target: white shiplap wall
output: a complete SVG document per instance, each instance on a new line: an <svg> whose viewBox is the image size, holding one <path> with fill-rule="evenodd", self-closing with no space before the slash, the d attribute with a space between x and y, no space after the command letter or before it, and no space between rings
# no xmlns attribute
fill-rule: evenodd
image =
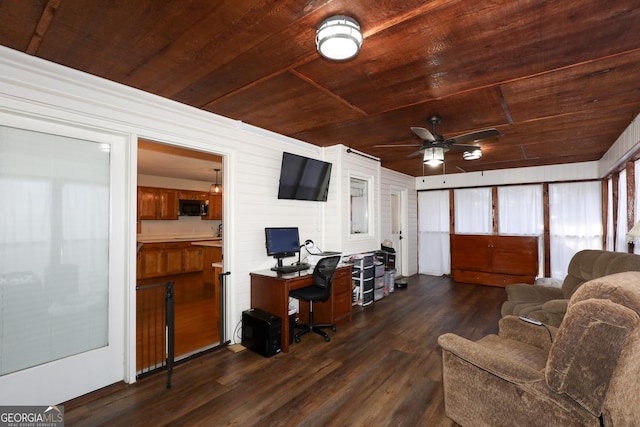
<svg viewBox="0 0 640 427"><path fill-rule="evenodd" d="M250 307L250 272L272 266L274 260L267 257L264 245L264 227L283 225L300 227L301 238L317 240L323 249L351 253L378 248L381 241L381 215L375 214L374 234L369 241L349 241L348 236L348 178L350 169L374 177L374 204L376 213L380 211L381 171L379 163L345 152L344 146L321 148L212 114L46 61L0 46L0 117L27 117L37 120L90 129L119 136L126 146L127 157L118 161L119 180L125 183L114 196L126 200L124 227L127 231L124 245L115 252L121 254L121 282L126 288L128 303L122 315L126 320L122 338L130 349L135 348L135 277L137 153L136 141L140 138L222 155L225 187L224 202L224 239L225 269L231 273L228 279L227 337L234 339L233 333L243 310ZM326 203L277 200L277 190L282 151L333 162L329 199ZM127 350L124 381L133 381L135 377L134 352ZM394 182L408 188L414 186L414 179L393 175ZM70 397L65 396L51 401L58 402Z"/></svg>
<svg viewBox="0 0 640 427"><path fill-rule="evenodd" d="M378 161L367 158L354 153L347 153L347 147L341 145L336 145L325 150L325 159L334 164L332 171L332 186L338 197L328 200L323 227L325 234L326 247L320 247L324 250L339 250L346 254L352 254L377 250L381 242L380 233L380 215L374 213L372 228L367 235L360 235L350 236L350 176L355 173L359 177L367 179L371 178L372 186L371 193L373 197L372 203L374 212L380 212L380 165Z"/></svg>
<svg viewBox="0 0 640 427"><path fill-rule="evenodd" d="M640 113L630 124L606 153L599 162L599 173L600 177L604 177L618 167L637 151L638 146L640 143Z"/></svg>
<svg viewBox="0 0 640 427"><path fill-rule="evenodd" d="M542 182L554 182L578 180L587 180L598 179L598 162L585 162L570 164L508 169L480 172L458 173L454 174L420 177L416 178L416 186L418 190L476 187L497 185L520 184Z"/></svg>

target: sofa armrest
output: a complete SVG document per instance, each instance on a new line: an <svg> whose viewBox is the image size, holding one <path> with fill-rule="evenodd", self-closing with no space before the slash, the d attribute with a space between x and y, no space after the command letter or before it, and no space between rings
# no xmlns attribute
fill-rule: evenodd
<svg viewBox="0 0 640 427"><path fill-rule="evenodd" d="M438 337L438 342L444 352L449 352L464 360L509 382L522 384L536 382L544 379L544 373L537 370L531 367L511 359L506 355L501 352L493 350L480 344L451 333L447 333Z"/></svg>
<svg viewBox="0 0 640 427"><path fill-rule="evenodd" d="M545 302L552 299L560 299L564 297L563 293L561 288L539 285L517 284L512 284L505 287L507 295L509 301L515 301L540 302Z"/></svg>
<svg viewBox="0 0 640 427"><path fill-rule="evenodd" d="M540 326L526 322L516 316L508 315L499 320L499 336L502 338L516 340L536 347L548 352L557 332L556 327L546 325Z"/></svg>

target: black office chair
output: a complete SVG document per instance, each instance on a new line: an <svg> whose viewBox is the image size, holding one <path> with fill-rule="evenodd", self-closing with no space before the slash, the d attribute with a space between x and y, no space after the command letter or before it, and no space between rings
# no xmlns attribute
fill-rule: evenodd
<svg viewBox="0 0 640 427"><path fill-rule="evenodd" d="M331 328L334 332L336 329L333 324L315 324L313 314L313 302L323 302L329 299L331 292L331 287L334 273L341 257L339 256L329 256L331 257L322 258L316 265L313 272L313 284L310 286L290 291L289 295L296 299L309 302L309 320L307 324L298 324L294 326L303 330L295 334L295 343L301 342L301 336L311 331L323 336L326 342L330 342L331 338L322 328Z"/></svg>

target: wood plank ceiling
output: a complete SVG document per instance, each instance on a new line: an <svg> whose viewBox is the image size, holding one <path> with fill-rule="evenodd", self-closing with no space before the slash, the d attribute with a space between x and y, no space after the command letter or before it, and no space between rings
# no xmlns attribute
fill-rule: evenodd
<svg viewBox="0 0 640 427"><path fill-rule="evenodd" d="M193 0L119 0L88 2L84 0L9 0L0 2L0 44L54 62L320 146L343 144L382 159L382 166L414 176L442 174L442 168L424 167L420 157L408 157L417 147L381 148L376 145L421 144L409 126L429 127L428 118L434 114L443 118L437 132L449 137L495 126L503 136L482 141L483 158L464 162L459 153L446 153L446 173L452 173L599 160L640 110L640 2L636 0L500 0L490 1L466 0L237 0L229 1ZM325 17L340 13L358 19L365 37L361 53L353 60L337 63L322 59L315 50L315 29Z"/></svg>

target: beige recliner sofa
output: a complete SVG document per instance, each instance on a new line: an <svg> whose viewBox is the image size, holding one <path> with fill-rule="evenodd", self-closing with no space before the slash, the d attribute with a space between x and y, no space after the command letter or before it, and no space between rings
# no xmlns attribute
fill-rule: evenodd
<svg viewBox="0 0 640 427"><path fill-rule="evenodd" d="M559 326L567 310L567 303L576 290L584 283L593 279L616 273L628 271L640 271L640 255L598 250L583 250L576 253L569 263L567 275L562 283L561 287L557 287L541 285L515 284L506 286L507 300L503 304L501 310L502 316L510 315L523 316L531 318L553 326Z"/></svg>
<svg viewBox="0 0 640 427"><path fill-rule="evenodd" d="M584 284L571 297L566 315L559 328L528 323L515 316L506 316L500 320L498 335L489 335L475 342L450 333L438 337L443 359L443 384L446 416L463 426L563 426L640 426L640 411L638 407L640 388L640 272L626 272L595 279Z"/></svg>

